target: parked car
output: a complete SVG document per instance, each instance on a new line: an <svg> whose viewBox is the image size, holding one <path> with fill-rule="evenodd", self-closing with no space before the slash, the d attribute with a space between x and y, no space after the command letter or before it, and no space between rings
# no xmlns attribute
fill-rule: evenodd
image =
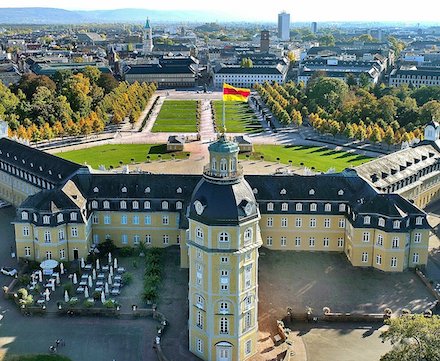
<svg viewBox="0 0 440 361"><path fill-rule="evenodd" d="M14 277L19 272L15 269L10 267L2 267L0 270L0 271L2 274Z"/></svg>

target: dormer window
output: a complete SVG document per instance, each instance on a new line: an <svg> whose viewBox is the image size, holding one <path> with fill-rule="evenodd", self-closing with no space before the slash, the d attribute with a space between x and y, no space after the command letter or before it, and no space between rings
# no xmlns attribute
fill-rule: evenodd
<svg viewBox="0 0 440 361"><path fill-rule="evenodd" d="M338 192L339 197L340 196L344 195L344 192L341 188Z"/></svg>
<svg viewBox="0 0 440 361"><path fill-rule="evenodd" d="M180 186L178 189L177 187L176 193L181 194L182 193L182 189Z"/></svg>
<svg viewBox="0 0 440 361"><path fill-rule="evenodd" d="M98 203L95 199L93 202L92 200L92 208L94 209L98 208Z"/></svg>
<svg viewBox="0 0 440 361"><path fill-rule="evenodd" d="M151 190L150 187L146 187L145 189L145 193L150 193Z"/></svg>
<svg viewBox="0 0 440 361"><path fill-rule="evenodd" d="M162 209L164 210L168 210L168 202L167 201L163 201L162 204Z"/></svg>
<svg viewBox="0 0 440 361"><path fill-rule="evenodd" d="M181 210L183 205L181 201L177 201L176 204L176 209L180 210L180 208Z"/></svg>
<svg viewBox="0 0 440 361"><path fill-rule="evenodd" d="M50 216L46 215L44 216L43 217L43 224L50 224Z"/></svg>
<svg viewBox="0 0 440 361"><path fill-rule="evenodd" d="M379 218L378 222L378 226L383 227L385 226L385 220L383 218Z"/></svg>
<svg viewBox="0 0 440 361"><path fill-rule="evenodd" d="M340 212L344 212L346 209L346 205L342 203L340 204L339 205L339 210Z"/></svg>
<svg viewBox="0 0 440 361"><path fill-rule="evenodd" d="M315 203L311 203L310 206L310 211L315 212L317 209L317 204Z"/></svg>
<svg viewBox="0 0 440 361"><path fill-rule="evenodd" d="M364 216L363 222L364 220L364 225L369 225L371 221L371 217L369 216Z"/></svg>
<svg viewBox="0 0 440 361"><path fill-rule="evenodd" d="M282 203L282 211L288 211L288 203Z"/></svg>
<svg viewBox="0 0 440 361"><path fill-rule="evenodd" d="M123 201L120 201L120 207L121 209L125 209L127 208L127 204L125 200L121 200Z"/></svg>
<svg viewBox="0 0 440 361"><path fill-rule="evenodd" d="M61 213L60 212L57 216L57 222L59 223L63 222L63 214Z"/></svg>
<svg viewBox="0 0 440 361"><path fill-rule="evenodd" d="M43 171L43 170L42 166L39 166L39 170L42 171Z"/></svg>
<svg viewBox="0 0 440 361"><path fill-rule="evenodd" d="M254 194L258 194L258 189L256 188L254 188L253 191Z"/></svg>
<svg viewBox="0 0 440 361"><path fill-rule="evenodd" d="M137 201L133 201L132 204L132 208L134 209L138 209L139 207L139 202Z"/></svg>
<svg viewBox="0 0 440 361"><path fill-rule="evenodd" d="M273 211L274 207L274 204L272 203L268 203L267 206L267 210L269 211Z"/></svg>
<svg viewBox="0 0 440 361"><path fill-rule="evenodd" d="M76 221L77 219L77 213L75 212L71 212L70 215L70 220L72 221Z"/></svg>
<svg viewBox="0 0 440 361"><path fill-rule="evenodd" d="M211 167L213 171L216 171L217 169L217 162L216 158L213 158L212 161L212 167Z"/></svg>
<svg viewBox="0 0 440 361"><path fill-rule="evenodd" d="M144 209L150 209L151 208L151 204L150 201L144 201Z"/></svg>
<svg viewBox="0 0 440 361"><path fill-rule="evenodd" d="M121 192L126 193L127 193L127 189L124 185L124 187L122 187Z"/></svg>
<svg viewBox="0 0 440 361"><path fill-rule="evenodd" d="M400 228L400 224L401 222L397 220L393 221L393 229L398 229Z"/></svg>
<svg viewBox="0 0 440 361"><path fill-rule="evenodd" d="M416 225L422 225L423 223L423 217L417 217L416 220Z"/></svg>
<svg viewBox="0 0 440 361"><path fill-rule="evenodd" d="M330 203L326 203L324 208L326 212L331 212L331 204Z"/></svg>
<svg viewBox="0 0 440 361"><path fill-rule="evenodd" d="M285 195L287 193L286 189L282 189L280 192L281 195Z"/></svg>
<svg viewBox="0 0 440 361"><path fill-rule="evenodd" d="M21 219L24 220L28 220L29 216L28 218L28 212L24 211L22 211L21 214Z"/></svg>
<svg viewBox="0 0 440 361"><path fill-rule="evenodd" d="M99 192L99 188L98 187L94 187L93 191L94 193L98 193Z"/></svg>
<svg viewBox="0 0 440 361"><path fill-rule="evenodd" d="M52 175L52 171L50 170L48 170L48 174L51 175Z"/></svg>
<svg viewBox="0 0 440 361"><path fill-rule="evenodd" d="M302 208L302 203L297 203L296 206L296 211L302 211L303 207Z"/></svg>
<svg viewBox="0 0 440 361"><path fill-rule="evenodd" d="M103 204L103 208L105 209L109 209L110 208L110 204L109 201L104 201Z"/></svg>
<svg viewBox="0 0 440 361"><path fill-rule="evenodd" d="M315 190L314 189L310 189L309 191L309 195L314 195L315 194Z"/></svg>

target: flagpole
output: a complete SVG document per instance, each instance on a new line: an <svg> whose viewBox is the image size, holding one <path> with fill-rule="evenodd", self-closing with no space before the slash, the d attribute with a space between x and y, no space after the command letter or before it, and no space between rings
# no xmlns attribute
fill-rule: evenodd
<svg viewBox="0 0 440 361"><path fill-rule="evenodd" d="M222 117L222 123L223 129L222 133L225 134L226 130L225 121L225 102L223 97L223 109L222 114L223 112Z"/></svg>

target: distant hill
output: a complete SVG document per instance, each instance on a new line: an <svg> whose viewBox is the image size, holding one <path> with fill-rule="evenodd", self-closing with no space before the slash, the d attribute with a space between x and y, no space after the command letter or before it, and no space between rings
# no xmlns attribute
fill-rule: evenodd
<svg viewBox="0 0 440 361"><path fill-rule="evenodd" d="M190 22L229 21L237 20L223 14L198 11L170 11L139 9L93 10L95 11L72 11L55 8L0 8L0 24L68 24L91 23L137 22L145 21L148 16L154 22L170 22L181 21Z"/></svg>

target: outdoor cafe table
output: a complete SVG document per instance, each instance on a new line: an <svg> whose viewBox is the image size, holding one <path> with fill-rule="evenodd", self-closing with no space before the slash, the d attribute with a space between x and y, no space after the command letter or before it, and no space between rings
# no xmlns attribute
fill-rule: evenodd
<svg viewBox="0 0 440 361"><path fill-rule="evenodd" d="M85 273L86 274L83 274L81 275L81 279L86 279L87 280L89 275Z"/></svg>
<svg viewBox="0 0 440 361"><path fill-rule="evenodd" d="M103 290L103 288L101 287L97 287L93 290L96 292L102 292Z"/></svg>
<svg viewBox="0 0 440 361"><path fill-rule="evenodd" d="M86 264L88 265L85 265L84 269L87 270L92 270L92 265L90 264Z"/></svg>
<svg viewBox="0 0 440 361"><path fill-rule="evenodd" d="M78 284L81 286L87 286L87 282L88 283L85 279L84 281L82 281Z"/></svg>
<svg viewBox="0 0 440 361"><path fill-rule="evenodd" d="M107 272L109 271L109 266L107 265L103 266L102 267L102 271Z"/></svg>
<svg viewBox="0 0 440 361"><path fill-rule="evenodd" d="M100 280L102 280L106 277L105 276L103 273L99 273L101 274L98 274L97 278Z"/></svg>
<svg viewBox="0 0 440 361"><path fill-rule="evenodd" d="M76 293L84 293L85 288L82 286L81 286L76 289Z"/></svg>
<svg viewBox="0 0 440 361"><path fill-rule="evenodd" d="M110 292L112 296L113 295L119 295L120 293L120 292L119 288L112 288Z"/></svg>
<svg viewBox="0 0 440 361"><path fill-rule="evenodd" d="M46 300L45 302L45 299L39 299L35 302L39 305L41 305L45 304Z"/></svg>
<svg viewBox="0 0 440 361"><path fill-rule="evenodd" d="M123 267L118 267L117 270L118 273L124 273L125 272L125 268Z"/></svg>
<svg viewBox="0 0 440 361"><path fill-rule="evenodd" d="M114 277L114 281L121 281L122 280L122 276L121 275L117 275L115 276Z"/></svg>
<svg viewBox="0 0 440 361"><path fill-rule="evenodd" d="M113 287L117 287L120 288L122 286L120 282L115 282L113 285Z"/></svg>
<svg viewBox="0 0 440 361"><path fill-rule="evenodd" d="M104 282L100 280L96 282L96 286L99 287L104 285Z"/></svg>

